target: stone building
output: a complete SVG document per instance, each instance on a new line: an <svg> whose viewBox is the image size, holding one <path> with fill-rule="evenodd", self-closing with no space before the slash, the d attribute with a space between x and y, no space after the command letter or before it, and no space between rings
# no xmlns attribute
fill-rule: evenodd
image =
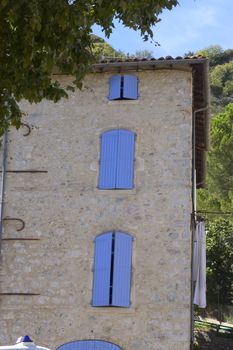
<svg viewBox="0 0 233 350"><path fill-rule="evenodd" d="M69 99L55 103L44 101L34 106L22 101L22 108L28 115L25 120L30 127L31 133L26 125L18 131L10 129L5 146L6 159L4 192L3 227L1 243L0 344L13 343L18 336L28 333L36 343L55 349L62 345L61 350L119 349L128 350L186 350L190 349L192 300L191 283L192 230L191 215L195 207L195 172L197 188L203 186L205 173L205 156L208 140L208 62L205 58L169 59L160 60L105 62L94 65L93 72L86 77L82 91L71 92ZM62 75L57 77L64 86L72 82L72 77Z"/></svg>

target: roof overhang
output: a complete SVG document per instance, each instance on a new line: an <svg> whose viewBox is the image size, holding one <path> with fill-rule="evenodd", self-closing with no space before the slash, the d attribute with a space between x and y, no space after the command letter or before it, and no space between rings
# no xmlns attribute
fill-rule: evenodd
<svg viewBox="0 0 233 350"><path fill-rule="evenodd" d="M156 70L161 69L173 69L189 71L192 73L193 91L193 101L192 105L193 113L193 142L195 150L194 158L196 171L196 180L197 188L204 187L204 183L206 174L206 156L209 144L209 103L210 99L209 88L209 81L208 76L209 66L208 59L202 57L186 58L177 58L167 57L169 58L153 59L141 59L143 60L133 59L125 60L113 59L109 61L103 61L93 65L93 71L101 73L104 72L115 72L120 73L126 71Z"/></svg>

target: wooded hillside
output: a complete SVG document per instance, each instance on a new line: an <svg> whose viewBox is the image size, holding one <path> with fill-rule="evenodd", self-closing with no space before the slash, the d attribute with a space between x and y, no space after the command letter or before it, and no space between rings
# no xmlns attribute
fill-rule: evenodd
<svg viewBox="0 0 233 350"><path fill-rule="evenodd" d="M210 149L208 154L206 188L198 190L197 201L197 210L201 211L206 220L207 232L207 303L233 304L233 49L224 50L219 46L211 46L199 52L209 58L210 62L211 111Z"/></svg>

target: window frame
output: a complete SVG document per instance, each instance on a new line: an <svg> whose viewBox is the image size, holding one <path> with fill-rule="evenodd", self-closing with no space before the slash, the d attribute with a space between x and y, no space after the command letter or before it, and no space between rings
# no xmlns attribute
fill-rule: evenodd
<svg viewBox="0 0 233 350"><path fill-rule="evenodd" d="M99 167L98 190L132 190L134 187L135 165L135 147L136 133L131 130L119 128L104 131L100 136L100 154Z"/></svg>
<svg viewBox="0 0 233 350"><path fill-rule="evenodd" d="M131 303L130 295L131 295L132 270L133 236L125 232L113 230L114 231L105 232L95 237L95 248L94 259L93 274L92 303L92 307L122 307L126 308L130 307ZM107 250L102 244L105 238L107 239ZM108 261L109 265L105 266L106 261ZM110 246L109 238L111 238L111 248ZM99 260L100 255L102 260Z"/></svg>
<svg viewBox="0 0 233 350"><path fill-rule="evenodd" d="M109 91L108 100L111 101L120 101L125 100L127 101L138 100L139 96L139 81L137 76L130 74L125 74L123 75L118 74L111 76L111 77L109 81Z"/></svg>
<svg viewBox="0 0 233 350"><path fill-rule="evenodd" d="M87 350L89 343L90 345L90 349L88 350L92 350L96 349L97 350L101 348L101 350L123 350L118 345L104 340L96 339L84 339L80 340L76 340L64 343L57 347L56 350L81 350L83 344L84 348L83 350Z"/></svg>

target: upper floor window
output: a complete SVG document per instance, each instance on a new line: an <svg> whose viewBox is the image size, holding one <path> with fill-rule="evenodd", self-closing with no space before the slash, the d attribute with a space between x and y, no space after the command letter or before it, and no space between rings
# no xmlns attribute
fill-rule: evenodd
<svg viewBox="0 0 233 350"><path fill-rule="evenodd" d="M132 189L134 184L133 185L134 165L134 153L135 133L131 131L127 130L119 129L114 130L110 130L105 132L101 135L101 145L100 164L99 187L101 189Z"/></svg>
<svg viewBox="0 0 233 350"><path fill-rule="evenodd" d="M138 79L136 76L132 75L115 75L111 77L109 84L109 100L120 100L124 99L135 100L138 98Z"/></svg>
<svg viewBox="0 0 233 350"><path fill-rule="evenodd" d="M94 273L92 306L108 306L129 307L130 303L131 268L132 252L132 236L126 233L118 232L106 232L96 237L95 242Z"/></svg>

